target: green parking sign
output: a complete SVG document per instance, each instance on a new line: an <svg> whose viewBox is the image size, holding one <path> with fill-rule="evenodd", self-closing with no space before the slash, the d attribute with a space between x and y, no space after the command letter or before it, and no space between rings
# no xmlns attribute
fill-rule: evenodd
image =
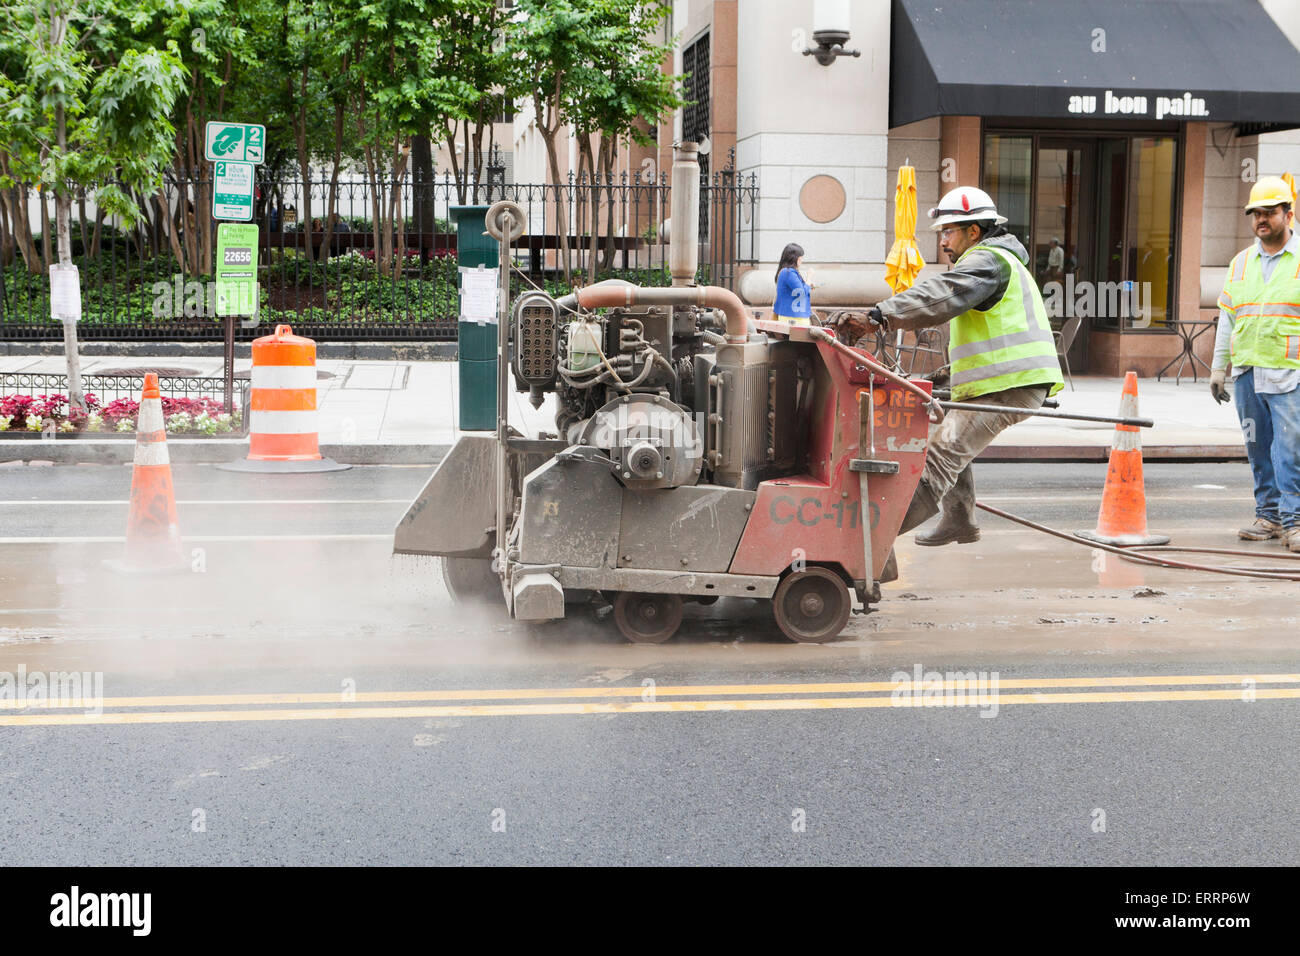
<svg viewBox="0 0 1300 956"><path fill-rule="evenodd" d="M256 224L234 223L219 223L217 231L217 252L215 276L216 288L216 315L221 316L256 316L258 309L257 269L259 228Z"/></svg>
<svg viewBox="0 0 1300 956"><path fill-rule="evenodd" d="M260 164L264 161L266 138L265 126L258 124L229 123L209 120L205 128L205 155L208 160L214 162L222 160Z"/></svg>
<svg viewBox="0 0 1300 956"><path fill-rule="evenodd" d="M254 187L253 165L249 163L218 161L214 165L213 219L223 220L252 221Z"/></svg>

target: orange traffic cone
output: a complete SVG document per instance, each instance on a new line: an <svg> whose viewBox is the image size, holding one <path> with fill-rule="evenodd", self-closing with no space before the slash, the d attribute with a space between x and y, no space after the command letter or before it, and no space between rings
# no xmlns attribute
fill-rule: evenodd
<svg viewBox="0 0 1300 956"><path fill-rule="evenodd" d="M190 567L182 553L158 379L156 373L146 373L137 422L137 435L124 560L108 562L114 569L124 571L178 571Z"/></svg>
<svg viewBox="0 0 1300 956"><path fill-rule="evenodd" d="M1149 534L1147 524L1140 433L1138 426L1116 424L1096 531L1078 531L1077 535L1089 540L1117 546L1142 546L1163 545L1170 541L1169 536ZM1119 416L1129 418L1138 417L1137 374L1131 371L1126 374L1120 406Z"/></svg>

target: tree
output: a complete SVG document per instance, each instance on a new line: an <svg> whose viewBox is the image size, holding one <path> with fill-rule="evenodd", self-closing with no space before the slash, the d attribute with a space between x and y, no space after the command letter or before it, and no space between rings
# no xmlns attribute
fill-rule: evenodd
<svg viewBox="0 0 1300 956"><path fill-rule="evenodd" d="M666 117L686 103L678 92L682 78L662 73L661 64L673 48L674 42L660 43L656 37L671 9L659 0L601 0L591 21L589 39L593 49L591 58L579 66L572 75L567 110L579 144L580 169L585 168L592 184L590 206L590 254L588 258L588 281L595 282L598 269L596 252L598 244L601 182L611 187L615 155L620 142L630 140L644 146L654 144L643 124ZM605 206L609 219L605 233L608 240L602 265L607 267L612 258L614 204L611 196Z"/></svg>
<svg viewBox="0 0 1300 956"><path fill-rule="evenodd" d="M397 214L401 199L401 182L408 166L412 136L428 134L432 120L462 113L478 92L452 70L442 45L443 24L458 13L465 0L337 0L334 6L340 36L347 38L354 118L371 194L376 261L381 274L394 274L395 239L398 245L396 268L400 268L405 252L405 224Z"/></svg>
<svg viewBox="0 0 1300 956"><path fill-rule="evenodd" d="M3 13L11 43L21 44L21 53L8 55L16 73L7 75L0 112L0 141L6 142L6 176L37 183L54 195L58 262L71 266L70 209L75 191L94 186L96 202L104 211L134 225L142 214L133 194L152 192L160 183L162 169L171 157L174 130L168 117L184 82L180 59L174 42L160 48L132 40L132 26L152 14L150 2L124 3L119 0L21 0L7 6ZM75 321L64 319L70 402L83 411Z"/></svg>
<svg viewBox="0 0 1300 956"><path fill-rule="evenodd" d="M558 138L561 128L569 124L585 145L586 156L594 179L592 135L602 134L601 166L610 170L619 137L644 137L635 126L636 119L657 121L682 103L676 92L677 77L663 76L659 67L671 44L660 44L654 36L670 11L664 0L519 0L506 42L506 52L510 60L508 92L532 102L535 123L546 147L551 181L555 184L561 243L560 251L566 282L570 277L567 212L558 159Z"/></svg>
<svg viewBox="0 0 1300 956"><path fill-rule="evenodd" d="M447 69L459 80L467 94L462 101L448 101L442 115L431 117L447 145L460 203L478 201L477 188L472 200L467 200L467 186L482 183L484 162L491 150L493 125L497 115L505 112L508 99L505 83L508 65L504 41L505 18L496 0L457 0L454 14L442 26L441 54ZM464 160L457 160L458 137ZM483 141L485 133L488 139L486 148Z"/></svg>

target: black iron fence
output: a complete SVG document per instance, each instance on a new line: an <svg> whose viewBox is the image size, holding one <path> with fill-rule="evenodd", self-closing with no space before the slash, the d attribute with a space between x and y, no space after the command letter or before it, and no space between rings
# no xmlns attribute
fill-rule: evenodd
<svg viewBox="0 0 1300 956"><path fill-rule="evenodd" d="M666 230L672 191L665 174L651 180L625 174L595 182L578 176L563 184L459 184L450 175L421 182L408 175L394 182L322 177L258 182L253 219L259 227L259 323L236 330L241 341L265 334L278 323L290 323L298 333L322 340L455 340L458 314L456 238L450 212L454 205L486 205L503 197L521 204L529 225L512 245L515 289L537 286L556 293L603 278L620 277L646 286L669 283ZM123 230L95 215L93 200L74 209L73 242L83 290L83 317L77 329L82 340L220 340L222 333L211 275L216 243L210 180L168 180L155 195L137 197L146 215L135 227ZM702 178L698 280L732 288L738 264L754 262L757 181L728 169ZM0 339L60 339L62 327L49 317L49 282L45 274L32 274L18 257L1 271Z"/></svg>

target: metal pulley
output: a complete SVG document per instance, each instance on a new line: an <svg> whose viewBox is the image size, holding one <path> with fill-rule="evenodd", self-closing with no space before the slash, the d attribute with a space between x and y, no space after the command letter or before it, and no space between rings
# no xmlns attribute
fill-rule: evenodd
<svg viewBox="0 0 1300 956"><path fill-rule="evenodd" d="M525 228L526 216L521 206L513 201L500 200L490 206L485 216L486 231L491 237L499 241L512 242L522 236Z"/></svg>

